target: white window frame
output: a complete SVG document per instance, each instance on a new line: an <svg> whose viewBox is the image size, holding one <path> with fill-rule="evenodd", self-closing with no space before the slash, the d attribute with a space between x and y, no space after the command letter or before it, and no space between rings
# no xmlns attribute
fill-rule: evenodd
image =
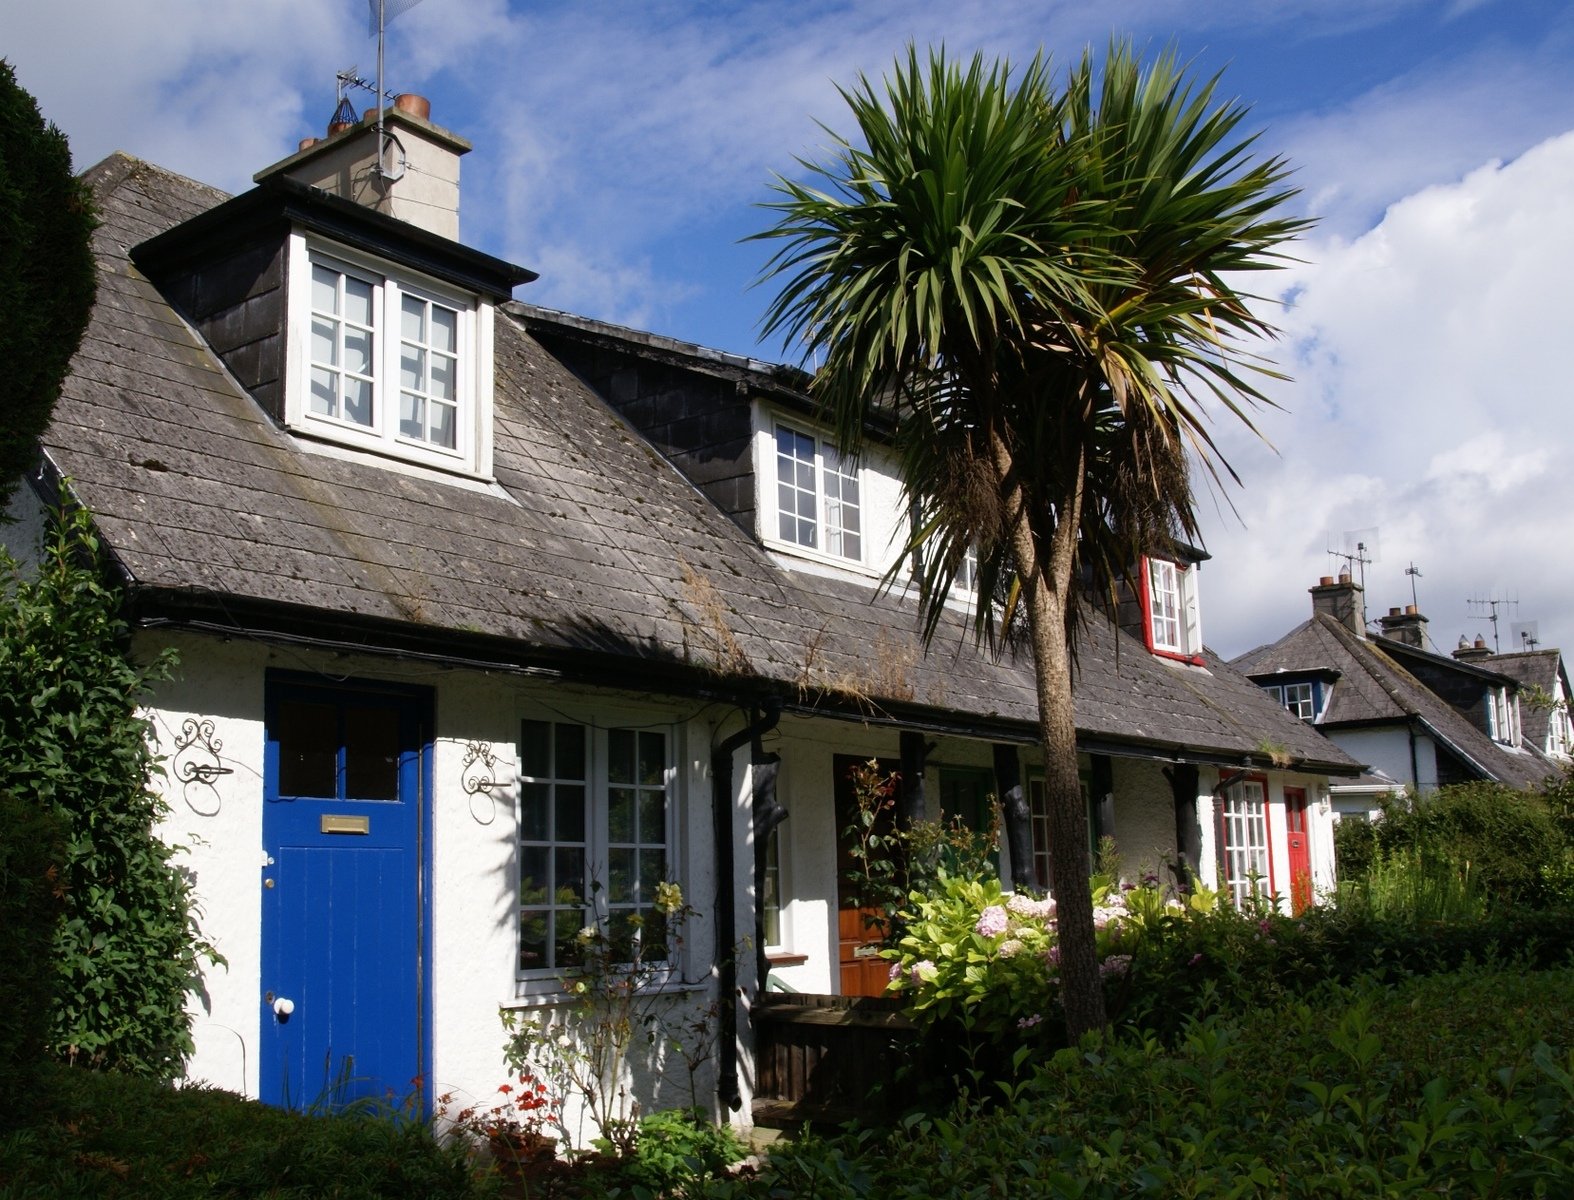
<svg viewBox="0 0 1574 1200"><path fill-rule="evenodd" d="M1517 695L1511 696L1507 687L1501 686L1488 687L1485 704L1489 737L1500 744L1515 746L1519 745L1518 712Z"/></svg>
<svg viewBox="0 0 1574 1200"><path fill-rule="evenodd" d="M1025 779L1029 810L1034 880L1052 895L1054 890L1046 883L1051 877L1051 842L1046 779L1041 769L1033 769L1026 774ZM1091 767L1082 764L1079 768L1079 785L1083 800L1088 839L1087 853L1090 873L1097 864L1098 852L1098 832L1095 817L1095 807L1091 787Z"/></svg>
<svg viewBox="0 0 1574 1200"><path fill-rule="evenodd" d="M1289 713L1305 721L1313 721L1316 715L1316 685L1308 680L1278 685L1277 690L1282 704ZM1291 689L1305 689L1304 696L1291 697Z"/></svg>
<svg viewBox="0 0 1574 1200"><path fill-rule="evenodd" d="M765 849L764 891L759 898L761 909L765 946L768 951L780 951L786 944L786 915L785 876L783 867L782 824L777 824L768 833Z"/></svg>
<svg viewBox="0 0 1574 1200"><path fill-rule="evenodd" d="M611 842L609 794L618 786L649 792L655 785L615 783L611 780L610 746L615 734L654 735L664 738L662 776L665 799L662 849L666 867L662 879L682 882L680 847L679 731L676 726L622 714L595 721L555 711L525 711L516 724L520 739L514 837L514 962L518 991L523 996L558 994L564 974L573 970L574 961L551 961L539 967L523 966L523 921L527 909L546 912L548 920L548 949L552 949L552 913L579 908L576 929L593 923L606 932L613 912L648 909L655 896L645 894L636 865L633 902L611 900L610 859L613 850L635 848L636 864L639 848L655 847L642 827L635 842ZM548 737L555 741L555 726L578 726L586 738L584 842L552 836L557 830L549 825L547 838L527 838L525 807L531 800L531 785L573 782L554 761L555 778L529 775L522 747L526 721L549 725ZM584 846L583 900L577 905L555 903L522 905L526 841L533 847L546 847L550 856L558 846ZM658 976L662 979L681 977L683 964L675 957Z"/></svg>
<svg viewBox="0 0 1574 1200"><path fill-rule="evenodd" d="M1266 898L1272 894L1270 830L1268 812L1267 784L1261 779L1241 779L1230 784L1223 792L1218 824L1220 877L1234 904L1240 906L1252 890L1255 878L1255 893Z"/></svg>
<svg viewBox="0 0 1574 1200"><path fill-rule="evenodd" d="M493 346L493 305L485 299L350 249L296 232L291 234L287 293L285 423L292 432L350 449L452 473L488 480L492 472ZM373 348L370 376L373 382L373 418L368 425L312 410L313 343L313 273L318 266L364 282L372 288ZM457 313L455 443L452 448L401 433L401 401L402 301L407 296Z"/></svg>
<svg viewBox="0 0 1574 1200"><path fill-rule="evenodd" d="M1186 658L1200 656L1202 649L1196 567L1184 565L1164 558L1149 556L1145 561L1143 580L1145 591L1146 638L1150 649L1157 653Z"/></svg>
<svg viewBox="0 0 1574 1200"><path fill-rule="evenodd" d="M770 496L765 532L767 541L801 553L811 553L836 564L861 566L866 563L870 533L868 481L862 463L840 456L831 444L808 428L773 416L769 418L769 490L759 489ZM808 465L812 474L813 516L811 540L804 541L801 527L809 520L796 507L790 512L782 502L784 490L800 497L811 493L801 478L782 479L783 462ZM784 455L780 444L783 433L813 446L812 462L806 457ZM857 488L857 498L849 503L842 494L843 483L849 481ZM789 533L782 529L784 519L801 526ZM847 539L856 539L856 553L846 553ZM851 512L857 528L850 527L843 514Z"/></svg>

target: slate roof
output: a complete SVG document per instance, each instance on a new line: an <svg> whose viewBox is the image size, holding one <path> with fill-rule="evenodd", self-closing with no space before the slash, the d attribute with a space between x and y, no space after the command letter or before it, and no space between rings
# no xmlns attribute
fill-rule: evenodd
<svg viewBox="0 0 1574 1200"><path fill-rule="evenodd" d="M915 607L857 584L802 575L780 567L501 307L495 323L495 486L467 486L320 450L278 427L128 257L130 248L223 201L223 193L119 154L88 171L103 221L94 238L101 271L98 301L44 443L49 478L68 477L120 565L143 623L225 628L524 670L543 669L662 692L702 689L737 697L772 690L793 706L1024 741L1036 736L1032 667L1024 656L992 660L973 646L960 613L946 620L927 654L919 652ZM1075 700L1079 732L1089 748L1234 763L1274 742L1306 769L1351 774L1358 766L1211 655L1207 672L1156 661L1136 642L1095 618L1083 647Z"/></svg>
<svg viewBox="0 0 1574 1200"><path fill-rule="evenodd" d="M1496 743L1370 639L1359 637L1335 618L1319 612L1274 643L1251 650L1231 660L1230 666L1257 681L1270 681L1278 672L1337 673L1319 728L1329 731L1341 727L1421 722L1436 739L1484 777L1524 788L1539 785L1551 771L1546 758L1532 751L1509 749Z"/></svg>

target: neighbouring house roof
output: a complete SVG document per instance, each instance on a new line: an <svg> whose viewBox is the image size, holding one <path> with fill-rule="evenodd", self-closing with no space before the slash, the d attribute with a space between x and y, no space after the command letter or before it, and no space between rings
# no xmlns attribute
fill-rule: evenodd
<svg viewBox="0 0 1574 1200"><path fill-rule="evenodd" d="M1252 650L1231 660L1231 666L1258 682L1270 682L1281 673L1338 672L1338 681L1318 726L1324 730L1419 722L1433 737L1482 777L1522 787L1539 785L1551 771L1547 758L1534 751L1500 746L1424 684L1393 655L1401 648L1386 639L1361 638L1339 621L1324 613L1317 613L1276 642ZM1452 668L1470 665L1429 655ZM1472 666L1471 670L1484 678L1498 678L1491 673ZM1419 655L1428 653L1404 646L1405 653Z"/></svg>
<svg viewBox="0 0 1574 1200"><path fill-rule="evenodd" d="M131 249L225 201L221 192L119 154L88 171L103 221L94 238L101 276L96 307L45 439L46 480L67 477L74 495L92 510L144 624L234 630L375 652L414 654L677 694L699 691L745 700L771 692L797 708L1022 741L1035 740L1037 710L1031 664L1023 653L994 659L974 645L963 613L949 614L927 654L918 647L916 606L863 585L786 571L536 339L515 304L500 307L495 321L494 484L461 483L318 449L284 429L260 407L131 258ZM1359 766L1214 657L1205 672L1161 662L1097 617L1088 623L1074 705L1086 748L1236 764L1270 748L1301 769L1351 775ZM761 375L760 364L705 352L723 368Z"/></svg>
<svg viewBox="0 0 1574 1200"><path fill-rule="evenodd" d="M1494 655L1483 661L1494 670L1515 680L1525 689L1538 689L1547 701L1555 700L1560 694L1574 697L1574 689L1570 689L1559 649L1547 649ZM1520 710L1522 731L1525 739L1540 748L1545 748L1548 740L1551 711L1546 703L1527 703L1522 692Z"/></svg>

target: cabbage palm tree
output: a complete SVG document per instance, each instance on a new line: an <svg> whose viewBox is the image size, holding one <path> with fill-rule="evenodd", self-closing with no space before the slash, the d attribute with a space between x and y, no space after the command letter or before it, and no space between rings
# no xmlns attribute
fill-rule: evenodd
<svg viewBox="0 0 1574 1200"><path fill-rule="evenodd" d="M1057 89L1042 54L1020 74L976 56L964 67L911 49L879 91L864 78L844 95L863 143L837 137L828 163L802 163L816 185L777 178L776 225L756 236L781 240L765 271L781 288L766 313L764 329L798 342L807 361L822 362L811 385L845 453L856 453L872 410L894 413L901 475L916 517L909 557L931 633L965 553L976 550L979 572L978 633L991 641L1024 626L1034 662L1044 752L1066 1022L1071 1037L1103 1026L1072 700L1076 637L1089 579L1103 580L1107 599L1148 549L1197 534L1190 467L1233 479L1207 429L1210 408L1247 422L1270 366L1251 352L1273 329L1236 287L1244 272L1280 265L1282 246L1307 224L1276 212L1292 194L1281 158L1253 161L1239 103L1215 103L1216 77L1194 87L1171 52L1146 65L1117 41L1099 69L1086 52Z"/></svg>

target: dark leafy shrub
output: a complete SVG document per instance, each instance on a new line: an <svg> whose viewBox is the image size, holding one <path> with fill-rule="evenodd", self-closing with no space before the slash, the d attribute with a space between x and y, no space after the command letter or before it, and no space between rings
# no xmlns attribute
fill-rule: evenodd
<svg viewBox="0 0 1574 1200"><path fill-rule="evenodd" d="M163 1076L176 1074L191 1045L186 993L197 975L199 956L215 957L199 936L189 882L173 862L174 850L153 832L166 807L150 783L156 767L138 705L171 665L168 658L141 665L132 657L129 630L120 615L120 592L109 584L89 518L79 510L59 512L36 571L26 572L0 551L0 790L61 817L66 829L59 882L65 905L51 958L58 975L50 1038L54 1053L78 1062Z"/></svg>
<svg viewBox="0 0 1574 1200"><path fill-rule="evenodd" d="M308 1116L262 1105L225 1092L195 1086L177 1087L144 1077L48 1065L30 1126L0 1142L0 1194L19 1197L111 1197L123 1200L205 1200L211 1197L332 1197L336 1200L405 1200L466 1200L496 1194L496 1180L476 1177L464 1143L439 1144L426 1124L394 1112Z"/></svg>
<svg viewBox="0 0 1574 1200"><path fill-rule="evenodd" d="M1354 987L1326 985L1300 1001L1233 1020L1215 1016L1188 1024L1174 1051L1147 1037L1091 1041L1060 1054L1032 1079L1008 1089L1008 1103L982 1108L970 1102L911 1118L892 1134L863 1130L831 1140L808 1140L773 1151L758 1177L712 1185L714 1197L810 1196L830 1200L1027 1196L1095 1200L1140 1196L1220 1196L1288 1200L1410 1195L1562 1196L1574 1193L1574 1064L1568 1042L1574 1023L1574 973L1476 970L1391 987L1369 979Z"/></svg>
<svg viewBox="0 0 1574 1200"><path fill-rule="evenodd" d="M730 1127L713 1124L703 1111L675 1109L656 1112L641 1119L633 1153L605 1163L605 1170L584 1175L586 1195L640 1195L639 1189L649 1196L675 1196L692 1194L700 1182L719 1176L727 1166L742 1159L748 1152Z"/></svg>
<svg viewBox="0 0 1574 1200"><path fill-rule="evenodd" d="M1492 901L1511 904L1544 904L1550 900L1543 879L1545 866L1563 863L1569 844L1545 797L1488 782L1448 786L1422 798L1400 797L1385 803L1383 818L1371 826L1376 849L1388 854L1398 851L1416 851L1468 865L1472 876ZM1341 877L1349 882L1353 875L1341 864Z"/></svg>
<svg viewBox="0 0 1574 1200"><path fill-rule="evenodd" d="M62 892L59 874L63 845L63 825L56 814L0 791L0 929L5 930L6 948L0 959L0 1091L0 1128L11 1124L35 1090L37 1072L46 1055L56 975L52 957L56 928L62 909Z"/></svg>
<svg viewBox="0 0 1574 1200"><path fill-rule="evenodd" d="M1354 881L1363 878L1368 872L1379 849L1376 828L1372 822L1346 818L1334 826L1334 841L1336 870L1341 881Z"/></svg>

